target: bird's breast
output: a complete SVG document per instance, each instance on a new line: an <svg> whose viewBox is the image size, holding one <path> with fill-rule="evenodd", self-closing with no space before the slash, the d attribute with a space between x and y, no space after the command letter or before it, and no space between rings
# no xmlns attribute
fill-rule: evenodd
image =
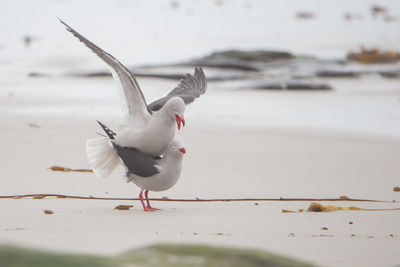
<svg viewBox="0 0 400 267"><path fill-rule="evenodd" d="M117 144L123 147L133 147L138 149L143 152L152 156L157 156L162 154L173 139L175 135L176 129L174 124L168 124L157 120L153 120L148 123L143 127L139 128L135 127L127 127L117 134L116 140L116 144Z"/></svg>

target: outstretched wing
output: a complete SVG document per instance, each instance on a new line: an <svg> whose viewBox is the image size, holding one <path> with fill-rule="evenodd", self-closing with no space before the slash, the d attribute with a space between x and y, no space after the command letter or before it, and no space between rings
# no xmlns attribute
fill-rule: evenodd
<svg viewBox="0 0 400 267"><path fill-rule="evenodd" d="M184 100L185 104L189 104L193 102L195 98L199 98L201 94L204 94L207 88L207 83L205 75L201 67L196 67L195 70L194 75L187 73L185 79L180 80L179 84L165 96L155 101L148 105L151 111L158 111L169 99L175 96L179 96Z"/></svg>
<svg viewBox="0 0 400 267"><path fill-rule="evenodd" d="M107 64L111 67L111 69L114 79L120 82L122 87L128 109L128 113L132 116L134 120L146 121L149 116L152 112L147 106L146 101L140 88L135 78L131 72L122 64L115 58L111 55L100 48L80 34L60 19L59 19L61 23L65 25L67 30L70 32L82 42L89 48Z"/></svg>
<svg viewBox="0 0 400 267"><path fill-rule="evenodd" d="M118 155L121 159L130 172L138 176L143 177L149 177L159 173L159 169L156 167L157 163L157 160L139 151L138 149L134 148L122 147L115 144L113 145L116 150Z"/></svg>

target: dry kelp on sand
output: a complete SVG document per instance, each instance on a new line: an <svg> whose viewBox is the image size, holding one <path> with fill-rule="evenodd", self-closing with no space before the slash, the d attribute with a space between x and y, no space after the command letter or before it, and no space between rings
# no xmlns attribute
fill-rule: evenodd
<svg viewBox="0 0 400 267"><path fill-rule="evenodd" d="M132 205L119 205L114 208L116 210L129 210L133 207L135 206Z"/></svg>
<svg viewBox="0 0 400 267"><path fill-rule="evenodd" d="M316 202L312 202L306 211L309 212L328 212L345 210L372 211L385 211L400 210L400 208L392 208L388 209L384 208L378 209L369 209L352 206L347 207L331 205L324 205ZM304 209L299 209L298 211L294 211L286 209L282 209L282 213L305 212L304 211Z"/></svg>
<svg viewBox="0 0 400 267"><path fill-rule="evenodd" d="M93 172L93 170L89 169L73 169L65 167L59 166L53 166L49 168L49 169L53 171L68 172Z"/></svg>
<svg viewBox="0 0 400 267"><path fill-rule="evenodd" d="M369 199L356 199L343 196L339 198L327 198L323 199L309 198L249 198L215 198L203 199L199 198L191 199L173 199L165 196L161 198L151 198L148 200L157 201L185 202L243 202L266 201L297 201L334 201L367 202L394 202L392 201L379 200ZM128 201L139 200L139 198L132 198L110 197L79 196L70 195L54 194L48 193L46 194L34 194L12 195L0 195L0 199L16 199L27 198L31 197L35 199L41 199L46 197L67 198L76 199L99 200L126 200Z"/></svg>

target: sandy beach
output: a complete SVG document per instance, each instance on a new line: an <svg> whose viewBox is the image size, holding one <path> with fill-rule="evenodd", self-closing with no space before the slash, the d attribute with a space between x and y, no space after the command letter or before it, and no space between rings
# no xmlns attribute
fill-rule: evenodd
<svg viewBox="0 0 400 267"><path fill-rule="evenodd" d="M310 0L297 2L273 1L205 1L158 3L154 1L102 1L77 3L68 0L55 2L46 0L34 5L8 1L0 19L4 28L4 38L0 42L0 152L0 243L67 253L72 252L111 256L133 249L161 243L183 243L252 248L284 255L319 266L396 266L400 264L400 193L392 189L400 186L400 63L368 65L346 62L345 54L361 45L388 50L399 46L398 21L389 22L381 17L371 17L369 3L358 1L323 4ZM124 124L124 116L114 81L109 77L88 77L87 72L106 71L105 64L67 32L57 20L57 15L127 64L147 73L160 71L164 74L192 72L194 67L186 65L167 67L162 64L174 64L227 49L291 51L294 61L266 63L259 71L227 70L205 66L205 73L215 77L229 75L240 79L215 79L209 82L206 94L185 109L186 126L176 137L184 141L186 150L181 178L173 188L164 192L150 192L151 198L188 199L229 199L254 198L277 199L272 201L205 202L153 201L152 205L163 210L144 213L139 201L56 198L1 198L27 194L58 194L72 196L116 198L137 198L140 190L134 185L126 183L121 165L108 179L102 179L89 172L59 172L50 170L53 165L76 169L91 169L85 153L85 141L101 132L97 119L116 131ZM330 90L289 90L283 87L275 90L255 89L250 82L286 81L291 79L329 85ZM148 103L165 94L177 84L178 80L137 77ZM312 200L280 201L279 198L320 199L337 199L341 197L379 201L317 201L324 205L362 208L327 212L306 212ZM350 71L351 77L319 77L318 70ZM380 2L389 8L389 15L400 15L400 4L389 0ZM314 18L301 21L294 15L307 6ZM134 205L130 210L114 210L117 205ZM349 22L342 16L346 12L353 12L354 20ZM51 210L54 214L45 214L43 210ZM388 71L391 79L381 73ZM145 68L146 64L159 66Z"/></svg>
<svg viewBox="0 0 400 267"><path fill-rule="evenodd" d="M353 266L357 265L392 266L398 263L399 241L398 225L400 221L399 211L341 211L325 213L283 213L282 209L296 210L308 208L310 201L288 202L231 202L209 203L153 202L163 211L144 214L138 201L79 200L50 198L40 199L1 199L1 242L61 251L69 251L113 255L133 248L160 242L199 243L258 248L290 256L324 266ZM211 82L208 94L188 108L186 117L188 124L178 137L184 141L188 152L185 156L183 174L177 185L167 192L151 193L151 197L190 198L335 198L342 196L390 201L377 203L365 202L321 202L324 204L384 209L398 208L399 193L391 189L398 184L400 141L398 137L382 134L357 132L353 129L325 129L317 124L314 128L277 125L268 126L268 120L245 112L240 115L214 112L212 103L223 101L220 93ZM100 130L94 120L99 119L116 129L122 124L123 118L111 79L22 78L18 83L9 84L11 95L5 90L1 97L2 107L1 146L6 153L1 153L2 177L0 195L43 193L104 197L137 197L139 190L132 184L127 184L123 178L123 169L119 168L109 179L103 180L90 173L54 172L47 168L57 165L73 168L90 168L84 150L84 142ZM298 101L299 105L312 105L312 98L317 97L322 101L331 101L330 93L288 93L246 91L248 100L261 103L260 94L264 97L265 105L260 105L260 114L267 114L276 109L267 105L271 102ZM382 100L363 92L358 95L335 93L338 103L354 98L378 105ZM169 85L169 81L141 79L144 88L154 88L148 93L155 95ZM229 92L232 103L243 98L243 91ZM128 211L113 210L116 205L135 205ZM32 90L41 90L43 95L35 100L28 93ZM393 92L380 95L384 102L391 102ZM364 115L364 123L381 121ZM290 106L285 104L287 117L293 116ZM83 92L78 99L67 90ZM42 212L47 208L55 213L49 216ZM335 111L351 113L352 106L346 110Z"/></svg>

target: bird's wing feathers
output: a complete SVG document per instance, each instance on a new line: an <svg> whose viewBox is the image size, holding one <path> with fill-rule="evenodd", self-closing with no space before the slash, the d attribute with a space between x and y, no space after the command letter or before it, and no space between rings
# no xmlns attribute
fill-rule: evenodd
<svg viewBox="0 0 400 267"><path fill-rule="evenodd" d="M155 101L148 105L152 111L157 111L171 98L175 96L181 97L184 100L185 104L189 104L193 102L195 98L199 98L201 94L204 94L207 88L207 83L205 75L201 67L196 67L193 75L188 73L185 79L180 80L179 84L173 89L165 96Z"/></svg>
<svg viewBox="0 0 400 267"><path fill-rule="evenodd" d="M116 150L118 155L121 159L130 172L138 176L143 177L149 177L159 173L160 171L157 165L157 160L141 152L135 148L122 147L115 144L113 145Z"/></svg>
<svg viewBox="0 0 400 267"><path fill-rule="evenodd" d="M147 107L146 101L142 92L135 78L131 72L122 64L115 58L110 54L103 50L80 34L60 19L61 23L65 25L67 30L70 32L82 42L98 56L107 64L111 67L111 70L114 77L117 80L121 83L127 106L129 115L134 117L134 120L144 120L153 112Z"/></svg>
<svg viewBox="0 0 400 267"><path fill-rule="evenodd" d="M116 135L116 133L114 132L102 123L99 121L97 121L98 123L102 128L107 135L111 140L114 140Z"/></svg>

